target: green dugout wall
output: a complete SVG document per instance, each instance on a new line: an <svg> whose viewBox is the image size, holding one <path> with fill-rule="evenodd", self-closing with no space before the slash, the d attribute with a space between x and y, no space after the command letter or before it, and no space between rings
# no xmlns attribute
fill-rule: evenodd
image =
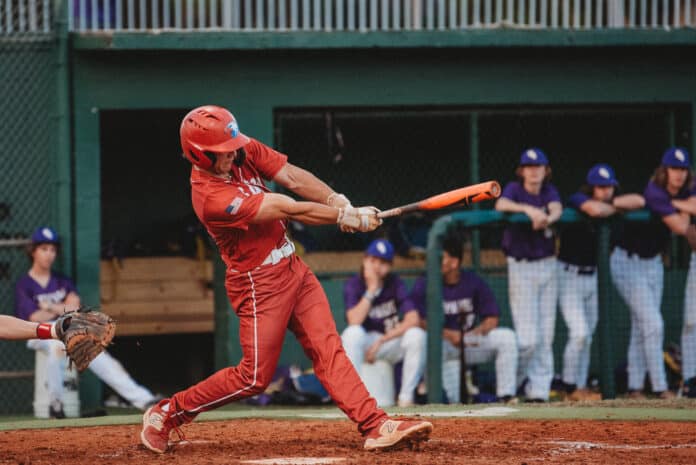
<svg viewBox="0 0 696 465"><path fill-rule="evenodd" d="M652 104L679 105L687 111L685 127L674 136L696 153L692 134L696 133L696 31L685 30L668 35L658 31L647 35L640 31L617 33L539 33L459 34L406 34L400 43L398 35L375 34L370 41L363 34L350 41L344 33L327 40L320 34L240 34L163 34L158 36L143 34L73 37L71 60L73 119L74 203L67 207L74 217L74 271L85 301L99 301L100 216L114 213L100 211L100 113L107 110L130 109L187 109L206 102L230 106L240 122L243 131L267 143L274 143L274 111L283 108L355 107L432 107L449 106L492 108L503 106ZM240 352L234 336L236 329L235 319L228 319L226 298L217 282L218 364L237 360ZM131 158L136 170L138 157L148 156L138 151L138 140L133 140L133 150L121 156ZM330 294L336 296L339 282L325 282ZM139 195L124 179L124 195ZM409 44L409 48L396 48L395 43ZM176 163L178 154L172 152L172 163ZM171 138L177 138L177 128L173 128Z"/></svg>

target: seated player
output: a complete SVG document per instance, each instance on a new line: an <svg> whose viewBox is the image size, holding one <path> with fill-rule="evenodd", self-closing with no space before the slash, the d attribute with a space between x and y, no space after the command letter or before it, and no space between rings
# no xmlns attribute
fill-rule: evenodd
<svg viewBox="0 0 696 465"><path fill-rule="evenodd" d="M414 392L424 372L426 356L426 333L420 326L420 317L415 307L409 299L406 285L397 274L392 272L394 249L390 241L379 239L372 242L366 250L361 271L344 284L344 299L348 326L343 332L341 338L347 354L359 374L362 363L372 363L379 358L394 364L403 360L402 384L398 397L398 406L409 406L414 404Z"/></svg>
<svg viewBox="0 0 696 465"><path fill-rule="evenodd" d="M443 242L442 262L444 327L442 332L443 340L443 385L449 401L453 403L460 401L461 364L459 363L462 343L465 347L465 360L467 365L471 366L494 361L496 374L496 394L500 400L509 403L516 403L516 379L518 363L518 350L515 332L511 329L498 327L500 312L493 294L488 285L474 272L461 270L463 254L463 240L452 233ZM424 319L426 313L426 291L427 285L425 277L421 277L414 283L411 298Z"/></svg>
<svg viewBox="0 0 696 465"><path fill-rule="evenodd" d="M19 279L15 287L15 312L17 317L33 322L50 323L63 313L80 307L80 299L72 280L51 271L51 268L57 256L60 240L56 232L51 227L40 227L32 235L29 250L32 265L28 273ZM135 407L145 410L158 400L149 390L137 384L118 361L104 351L92 361L89 367L95 374ZM44 351L46 356L48 390L50 395L49 414L50 418L65 418L62 401L65 364L67 363L65 348L61 340L43 339L30 339L27 344L30 349Z"/></svg>

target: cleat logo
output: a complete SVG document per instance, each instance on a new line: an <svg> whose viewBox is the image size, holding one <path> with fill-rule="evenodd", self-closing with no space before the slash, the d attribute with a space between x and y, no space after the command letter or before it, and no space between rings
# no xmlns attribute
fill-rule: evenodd
<svg viewBox="0 0 696 465"><path fill-rule="evenodd" d="M391 422L387 422L386 424L385 422L385 428L387 432L388 433L390 434L394 432L396 428L396 427L395 423Z"/></svg>

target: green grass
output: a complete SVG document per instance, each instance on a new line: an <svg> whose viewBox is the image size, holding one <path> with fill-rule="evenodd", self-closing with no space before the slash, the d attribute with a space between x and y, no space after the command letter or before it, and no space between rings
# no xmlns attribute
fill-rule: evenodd
<svg viewBox="0 0 696 465"><path fill-rule="evenodd" d="M696 421L696 401L690 400L662 401L635 401L618 400L581 404L554 403L538 405L517 405L508 407L516 410L507 413L503 416L476 416L476 418L494 421L500 419L526 419L551 420L568 419L646 421ZM268 418L293 420L330 419L346 418L336 407L285 407L281 406L255 407L238 404L234 404L220 409L202 414L199 418L202 421L231 420L247 418ZM23 429L32 429L137 424L141 423L141 414L133 409L108 409L109 415L100 417L57 420L41 420L26 416L0 416L0 431ZM408 408L395 408L387 409L390 414L403 415L423 415L436 414L435 420L440 418L469 416L491 407L506 407L499 404L487 404L485 405L431 405Z"/></svg>

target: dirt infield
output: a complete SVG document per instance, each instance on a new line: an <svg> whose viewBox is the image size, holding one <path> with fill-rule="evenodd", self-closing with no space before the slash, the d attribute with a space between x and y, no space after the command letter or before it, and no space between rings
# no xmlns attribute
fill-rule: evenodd
<svg viewBox="0 0 696 465"><path fill-rule="evenodd" d="M185 428L186 440L164 456L156 456L138 444L139 426L133 425L12 431L0 432L0 464L24 465L55 464L130 464L205 465L256 463L323 463L384 465L405 464L517 464L622 464L631 465L654 464L696 464L696 422L601 421L573 420L550 421L542 420L434 419L435 431L424 451L365 452L361 450L362 440L349 421L319 421L263 420L259 419L193 423ZM288 458L305 458L304 461L287 461Z"/></svg>

